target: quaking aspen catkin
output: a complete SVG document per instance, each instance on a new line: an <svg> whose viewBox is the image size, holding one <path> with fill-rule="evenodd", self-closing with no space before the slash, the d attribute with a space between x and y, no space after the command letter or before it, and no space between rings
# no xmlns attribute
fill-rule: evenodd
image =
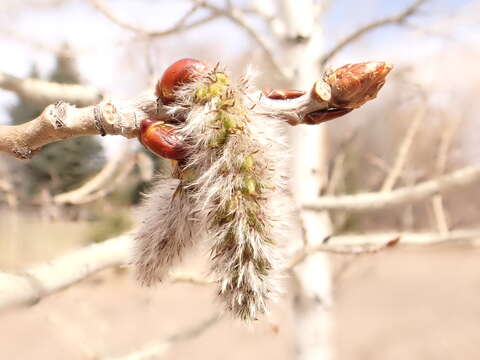
<svg viewBox="0 0 480 360"><path fill-rule="evenodd" d="M225 73L217 68L206 74L201 74L193 81L180 87L176 92L176 101L169 105L171 116L185 120L176 125L176 133L186 139L188 156L178 164L176 171L178 181L168 184L161 180L144 206L144 222L137 236L137 276L142 283L149 285L162 279L171 265L180 258L185 249L200 240L205 239L210 249L211 273L218 284L218 295L232 314L243 320L254 320L261 314L267 312L267 301L278 293L277 272L281 262L279 246L283 221L281 199L285 153L278 121L272 120L271 116L257 114L248 95L249 80L244 79L236 86Z"/></svg>

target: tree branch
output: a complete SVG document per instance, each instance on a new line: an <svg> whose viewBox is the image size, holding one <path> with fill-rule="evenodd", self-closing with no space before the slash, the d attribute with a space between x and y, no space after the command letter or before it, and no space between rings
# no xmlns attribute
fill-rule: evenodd
<svg viewBox="0 0 480 360"><path fill-rule="evenodd" d="M73 84L63 84L30 78L20 78L1 72L0 73L0 88L11 91L24 98L41 106L45 106L51 103L61 100L67 102L78 104L80 106L85 106L97 103L102 99L102 94L98 89L88 86Z"/></svg>
<svg viewBox="0 0 480 360"><path fill-rule="evenodd" d="M57 102L56 104L47 106L40 116L29 122L14 126L0 126L0 151L9 153L21 159L31 158L38 149L49 143L85 135L120 135L129 138L137 136L139 124L145 118L158 116L156 98L151 91L129 101L104 101L97 105L83 108L78 108L63 102Z"/></svg>
<svg viewBox="0 0 480 360"><path fill-rule="evenodd" d="M323 242L322 243L312 247L305 247L292 257L288 263L286 267L287 270L291 269L305 260L309 256L314 254L318 252L325 252L333 254L344 255L352 255L373 254L394 246L400 241L400 237L396 236L380 244L381 245L365 246L364 244L345 247L346 246L332 246ZM329 238L329 243L331 238Z"/></svg>
<svg viewBox="0 0 480 360"><path fill-rule="evenodd" d="M16 305L34 305L45 297L65 289L98 272L107 268L122 265L128 262L130 251L133 245L131 237L125 235L96 244L91 245L60 257L45 264L34 267L22 273L0 273L0 311ZM329 238L328 243L324 243L308 248L302 249L292 257L286 265L285 270L289 270L313 254L320 252L347 255L372 254L383 250L397 244L400 238L402 244L429 245L453 241L475 240L480 238L480 229L464 229L462 230L455 230L445 234L435 233L391 233L363 235L337 235ZM207 285L214 282L210 279L197 274L180 272L169 275L168 281L175 283L188 283L196 285Z"/></svg>
<svg viewBox="0 0 480 360"><path fill-rule="evenodd" d="M469 166L461 169L435 179L423 182L413 186L400 188L390 192L382 193L378 192L366 193L362 193L354 195L336 196L324 196L303 205L305 209L320 211L327 210L360 211L360 212L371 211L397 206L402 204L422 201L434 195L455 190L474 183L480 181L480 166Z"/></svg>
<svg viewBox="0 0 480 360"><path fill-rule="evenodd" d="M406 164L413 141L417 134L421 123L424 118L425 112L425 108L421 106L411 123L403 139L399 149L393 166L385 179L383 184L381 188L381 192L387 192L391 191L394 187L404 168Z"/></svg>
<svg viewBox="0 0 480 360"><path fill-rule="evenodd" d="M106 268L123 264L127 258L130 250L130 240L128 236L122 236L97 244L91 245L72 253L63 256L47 263L18 274L0 273L0 310L15 305L28 304L32 305L38 302L44 297L64 289L76 283L93 274Z"/></svg>
<svg viewBox="0 0 480 360"><path fill-rule="evenodd" d="M363 26L356 30L339 42L336 46L321 57L320 62L322 68L329 61L339 52L359 38L364 35L371 31L376 29L382 26L390 24L401 24L407 20L411 16L415 14L419 9L421 5L428 0L416 0L407 8L398 14L380 19L369 24Z"/></svg>
<svg viewBox="0 0 480 360"><path fill-rule="evenodd" d="M119 153L118 156L113 158L92 178L87 182L78 188L61 194L55 195L52 200L56 204L82 204L96 200L107 195L115 190L116 186L123 182L126 177L133 168L137 159L136 155L127 144Z"/></svg>
<svg viewBox="0 0 480 360"><path fill-rule="evenodd" d="M143 37L153 38L171 35L179 32L189 30L207 23L219 17L221 14L212 14L191 23L187 23L187 20L195 13L197 9L201 7L199 4L196 4L171 27L164 30L148 30L139 26L131 24L120 18L106 6L103 0L90 0L92 5L112 22Z"/></svg>
<svg viewBox="0 0 480 360"><path fill-rule="evenodd" d="M200 335L220 321L220 314L214 314L209 318L180 331L161 340L153 343L147 344L128 354L116 357L111 357L99 358L106 360L147 360L163 356L175 343L190 340Z"/></svg>
<svg viewBox="0 0 480 360"><path fill-rule="evenodd" d="M257 31L245 21L242 10L235 8L230 8L224 9L206 1L202 0L193 0L198 4L203 7L210 10L216 14L225 17L241 28L245 30L248 35L256 42L266 55L267 59L273 67L276 72L286 79L289 79L292 75L290 72L285 70L285 66L278 62L276 58L273 50L265 39L261 36L259 32Z"/></svg>

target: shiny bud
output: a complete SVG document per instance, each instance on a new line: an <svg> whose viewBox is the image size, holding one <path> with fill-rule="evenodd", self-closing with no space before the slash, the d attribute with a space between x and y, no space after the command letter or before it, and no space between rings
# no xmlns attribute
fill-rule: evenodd
<svg viewBox="0 0 480 360"><path fill-rule="evenodd" d="M175 101L175 91L178 86L190 82L200 75L206 73L208 69L207 65L203 62L199 60L189 58L185 58L175 62L165 70L161 79L157 82L155 94L162 100L163 104L169 104Z"/></svg>
<svg viewBox="0 0 480 360"><path fill-rule="evenodd" d="M175 128L158 121L155 121L151 119L144 119L141 123L139 134L139 139L142 144L153 153L162 157L175 160L180 160L186 157L186 146L182 139L174 133Z"/></svg>
<svg viewBox="0 0 480 360"><path fill-rule="evenodd" d="M378 92L385 82L385 78L392 69L392 65L382 62L369 61L364 63L350 64L345 65L335 70L327 72L323 80L331 86L331 103L333 106L353 109L359 107L368 101L374 99Z"/></svg>

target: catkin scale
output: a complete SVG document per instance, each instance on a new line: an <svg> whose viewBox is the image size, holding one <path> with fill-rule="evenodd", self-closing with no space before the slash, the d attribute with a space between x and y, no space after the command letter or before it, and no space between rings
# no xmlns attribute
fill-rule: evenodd
<svg viewBox="0 0 480 360"><path fill-rule="evenodd" d="M136 265L138 277L142 283L149 285L162 279L169 267L200 237L206 240L210 249L211 272L218 284L218 295L223 301L227 310L242 320L252 320L267 311L267 302L278 293L276 271L281 263L278 245L281 221L280 209L275 205L275 198L279 197L283 186L282 169L282 137L277 128L277 122L256 113L247 99L249 81L241 81L242 87L232 84L228 76L214 68L210 73L197 76L192 82L180 86L175 93L175 101L169 105L172 117L181 116L186 120L176 125L176 133L186 140L186 156L177 169L179 180L176 190L165 191L165 187L158 186L157 190L164 194L164 200L157 200L155 191L144 206L144 213L147 218L137 235ZM161 231L154 226L155 218L159 227L165 227ZM182 227L181 235L175 231ZM183 238L195 236L195 240Z"/></svg>

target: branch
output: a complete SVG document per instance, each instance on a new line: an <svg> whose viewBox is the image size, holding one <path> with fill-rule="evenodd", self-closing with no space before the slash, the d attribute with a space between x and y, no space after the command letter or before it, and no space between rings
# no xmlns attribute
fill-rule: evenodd
<svg viewBox="0 0 480 360"><path fill-rule="evenodd" d="M372 211L401 205L406 203L419 202L437 194L456 190L474 183L480 181L480 166L469 166L461 169L435 179L423 182L413 186L401 188L390 192L384 193L377 192L340 196L325 196L311 202L304 204L303 208L316 211L331 210L358 211Z"/></svg>
<svg viewBox="0 0 480 360"><path fill-rule="evenodd" d="M42 265L35 267L22 273L16 274L0 273L0 310L15 305L28 304L32 305L38 302L44 297L64 289L101 270L124 263L129 253L130 247L130 239L126 236L122 236L97 244L91 245L72 253L66 255Z"/></svg>
<svg viewBox="0 0 480 360"><path fill-rule="evenodd" d="M53 197L53 202L57 204L84 204L96 200L109 194L114 191L117 186L123 182L123 181L133 168L136 162L136 154L133 154L129 146L125 146L116 157L112 158L100 171L100 172L80 187L71 191L60 194Z"/></svg>
<svg viewBox="0 0 480 360"><path fill-rule="evenodd" d="M461 118L458 118L448 123L442 133L440 144L437 155L436 168L436 175L439 176L443 174L445 170L452 141L457 130L460 124ZM449 232L449 226L447 214L443 202L443 198L441 195L437 195L432 198L432 207L436 224L439 232Z"/></svg>
<svg viewBox="0 0 480 360"><path fill-rule="evenodd" d="M362 36L373 30L385 25L392 24L401 24L405 22L408 18L416 13L419 9L421 5L428 0L416 0L407 8L401 12L395 15L383 18L361 27L353 32L342 40L332 49L321 57L320 62L322 67L330 60L339 52L344 48Z"/></svg>
<svg viewBox="0 0 480 360"><path fill-rule="evenodd" d="M18 199L19 197L17 193L15 192L14 187L11 182L5 179L0 179L0 192L3 192L7 203L10 208L16 208L18 205Z"/></svg>
<svg viewBox="0 0 480 360"><path fill-rule="evenodd" d="M411 123L403 139L399 149L395 160L394 165L389 173L386 178L381 188L381 192L387 192L391 191L394 187L404 168L407 162L408 156L415 137L418 132L421 123L424 118L425 112L425 108L421 106Z"/></svg>
<svg viewBox="0 0 480 360"><path fill-rule="evenodd" d="M219 322L221 318L219 314L214 314L214 315L186 329L180 331L159 341L145 345L138 349L128 354L117 357L112 357L100 358L107 360L147 360L163 356L171 346L178 342L186 341L194 338L200 335Z"/></svg>
<svg viewBox="0 0 480 360"><path fill-rule="evenodd" d="M345 247L346 246L333 246L326 244L325 239L322 243L312 247L306 247L302 249L295 255L291 259L286 266L286 270L292 269L310 256L318 252L324 252L341 255L353 255L374 254L391 247L395 246L400 241L400 237L396 236L379 245L369 246L365 246L364 244ZM331 237L327 239L330 244Z"/></svg>
<svg viewBox="0 0 480 360"><path fill-rule="evenodd" d="M120 18L109 9L105 4L103 0L90 0L92 5L112 22L143 37L153 38L171 35L179 32L189 30L207 23L219 17L219 14L212 14L194 22L187 24L187 20L193 15L200 6L199 4L195 4L180 20L171 27L164 30L154 31L143 28L129 23Z"/></svg>
<svg viewBox="0 0 480 360"><path fill-rule="evenodd" d="M331 237L329 243L334 244L337 246L381 246L386 244L391 239L399 238L401 239L399 243L403 245L416 245L420 246L431 245L436 245L454 242L477 241L480 237L480 228L475 228L471 229L467 229L453 230L447 233L431 232L422 232L416 233L408 232L365 234L357 235L353 234L349 235L340 235Z"/></svg>
<svg viewBox="0 0 480 360"><path fill-rule="evenodd" d="M286 79L291 78L292 74L284 70L284 65L277 61L273 50L265 39L261 36L259 32L257 31L245 21L242 10L231 8L224 9L203 0L195 0L198 5L210 10L215 14L225 17L241 28L258 44L265 54L268 60L276 72Z"/></svg>
<svg viewBox="0 0 480 360"><path fill-rule="evenodd" d="M80 106L85 106L97 103L102 99L102 94L98 89L88 86L73 84L63 84L30 78L20 78L1 72L0 73L0 88L14 92L27 100L43 106L61 100L77 104Z"/></svg>
<svg viewBox="0 0 480 360"><path fill-rule="evenodd" d="M0 311L15 305L34 305L47 296L60 291L106 268L122 265L128 262L130 251L133 245L130 237L125 235L97 244L93 244L49 262L18 274L0 273ZM480 238L480 229L472 229L455 230L445 234L435 233L391 233L364 235L341 235L329 237L327 245L325 242L314 247L302 249L290 259L284 270L289 270L310 256L318 252L323 252L346 255L372 254L396 245L401 238L401 244L429 245L455 241L475 240ZM196 285L207 285L214 282L210 279L197 274L181 273L174 273L169 277L169 281L175 283L188 283Z"/></svg>
<svg viewBox="0 0 480 360"><path fill-rule="evenodd" d="M96 105L83 108L78 108L63 102L57 102L56 104L47 106L40 116L29 122L14 126L0 126L0 151L9 153L21 159L31 158L38 149L49 143L79 136L101 134L120 135L129 138L137 136L139 124L145 118L159 116L156 98L151 91L129 101L104 101Z"/></svg>

